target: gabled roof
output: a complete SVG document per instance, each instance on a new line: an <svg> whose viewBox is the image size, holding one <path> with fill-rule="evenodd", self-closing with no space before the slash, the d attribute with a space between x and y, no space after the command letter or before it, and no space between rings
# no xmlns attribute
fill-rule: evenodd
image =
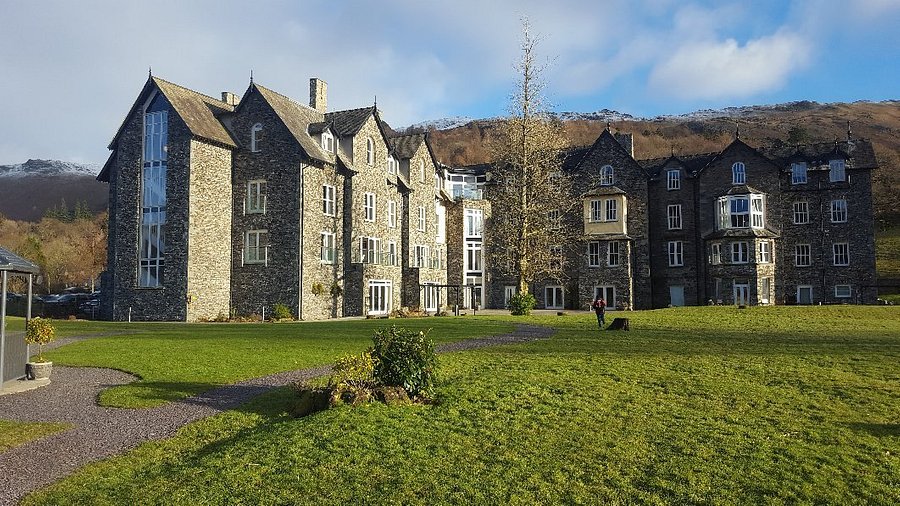
<svg viewBox="0 0 900 506"><path fill-rule="evenodd" d="M393 136L389 140L389 146L395 155L400 159L409 159L413 157L418 150L420 146L424 143L432 162L436 169L440 170L441 166L433 150L427 133L419 133L415 134Z"/></svg>
<svg viewBox="0 0 900 506"><path fill-rule="evenodd" d="M341 137L347 137L356 135L361 129L370 116L376 111L373 105L369 107L326 113L324 116L326 121L332 124L332 128L337 135Z"/></svg>
<svg viewBox="0 0 900 506"><path fill-rule="evenodd" d="M313 138L309 132L310 125L325 122L324 115L319 111L294 101L287 97L253 82L247 92L259 92L309 157L335 164L335 155L322 149L320 143ZM246 101L242 99L241 104Z"/></svg>
<svg viewBox="0 0 900 506"><path fill-rule="evenodd" d="M761 152L784 168L788 168L792 161L802 160L808 162L825 164L833 158L843 158L852 161L847 168L868 169L874 169L878 166L873 147L870 141L863 139L852 139L854 140L813 143L802 145L789 145L773 146L759 149Z"/></svg>
<svg viewBox="0 0 900 506"><path fill-rule="evenodd" d="M663 168L667 166L671 160L688 171L691 175L695 174L707 166L719 153L700 153L702 154L682 155L671 155L667 157L637 160L638 164L640 165L653 177L659 176Z"/></svg>
<svg viewBox="0 0 900 506"><path fill-rule="evenodd" d="M15 273L38 274L40 270L38 266L31 262L19 256L4 248L0 247L0 271L6 271Z"/></svg>
<svg viewBox="0 0 900 506"><path fill-rule="evenodd" d="M583 153L575 164L570 167L574 170L577 169L585 158L597 147L601 145L606 144L613 146L613 149L620 151L620 154L624 156L626 160L631 160L637 168L643 170L645 174L647 173L646 169L638 163L636 161L631 154L610 131L608 128L603 130L593 144ZM577 150L572 154L577 154Z"/></svg>

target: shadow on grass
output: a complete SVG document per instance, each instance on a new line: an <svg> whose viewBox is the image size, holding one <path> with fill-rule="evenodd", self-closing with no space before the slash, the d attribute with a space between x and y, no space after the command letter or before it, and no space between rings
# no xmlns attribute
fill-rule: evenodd
<svg viewBox="0 0 900 506"><path fill-rule="evenodd" d="M883 424L859 422L850 422L845 425L856 431L865 432L877 437L900 437L900 424Z"/></svg>

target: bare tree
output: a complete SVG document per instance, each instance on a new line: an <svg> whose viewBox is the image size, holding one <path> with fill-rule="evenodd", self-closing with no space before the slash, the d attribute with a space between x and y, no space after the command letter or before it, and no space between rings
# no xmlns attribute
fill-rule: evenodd
<svg viewBox="0 0 900 506"><path fill-rule="evenodd" d="M519 293L527 293L529 284L539 276L559 278L563 272L563 253L573 230L561 221L572 205L570 178L562 171L561 151L566 145L566 138L561 124L546 108L541 75L544 67L536 63L535 47L537 42L530 33L528 21L523 19L523 38L521 46L521 59L517 64L518 81L511 99L509 116L501 123L499 139L493 144L493 162L490 176L491 184L492 219L490 228L491 242L495 248L506 248L504 259L504 251L496 251L491 255L499 261L495 268L507 274L517 276Z"/></svg>

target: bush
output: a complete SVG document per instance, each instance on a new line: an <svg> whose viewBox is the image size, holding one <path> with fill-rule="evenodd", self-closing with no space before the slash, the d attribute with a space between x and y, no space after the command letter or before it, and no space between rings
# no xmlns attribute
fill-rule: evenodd
<svg viewBox="0 0 900 506"><path fill-rule="evenodd" d="M371 354L374 364L374 378L379 385L403 387L412 396L428 397L431 393L435 378L435 356L434 345L425 332L415 332L392 325L389 329L376 331L373 337L374 345Z"/></svg>
<svg viewBox="0 0 900 506"><path fill-rule="evenodd" d="M293 316L289 307L285 304L277 303L273 309L272 318L278 320L292 320Z"/></svg>
<svg viewBox="0 0 900 506"><path fill-rule="evenodd" d="M38 317L32 319L28 322L26 327L25 342L28 344L39 344L38 362L46 362L42 354L44 345L49 343L55 339L55 329L49 320Z"/></svg>
<svg viewBox="0 0 900 506"><path fill-rule="evenodd" d="M370 351L366 351L360 354L353 354L342 357L336 361L332 369L332 374L330 382L334 387L341 389L348 388L357 389L372 388L375 386L374 365L373 359Z"/></svg>
<svg viewBox="0 0 900 506"><path fill-rule="evenodd" d="M530 315L536 304L536 298L530 293L517 293L510 298L507 306L512 315Z"/></svg>

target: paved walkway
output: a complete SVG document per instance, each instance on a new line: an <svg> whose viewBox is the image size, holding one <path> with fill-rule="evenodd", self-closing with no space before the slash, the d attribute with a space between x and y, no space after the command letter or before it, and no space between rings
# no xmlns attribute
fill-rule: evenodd
<svg viewBox="0 0 900 506"><path fill-rule="evenodd" d="M236 407L273 388L329 374L331 365L279 373L216 388L193 397L148 409L124 409L100 407L96 402L100 392L110 387L136 381L133 375L111 369L58 367L53 370L53 382L47 387L19 394L0 397L0 418L24 421L50 421L71 423L74 428L23 445L0 454L0 505L13 504L32 491L61 479L87 463L122 453L146 441L170 437L184 425ZM501 344L517 343L550 337L554 331L550 328L519 324L512 333L454 342L437 347L438 352L460 351Z"/></svg>

